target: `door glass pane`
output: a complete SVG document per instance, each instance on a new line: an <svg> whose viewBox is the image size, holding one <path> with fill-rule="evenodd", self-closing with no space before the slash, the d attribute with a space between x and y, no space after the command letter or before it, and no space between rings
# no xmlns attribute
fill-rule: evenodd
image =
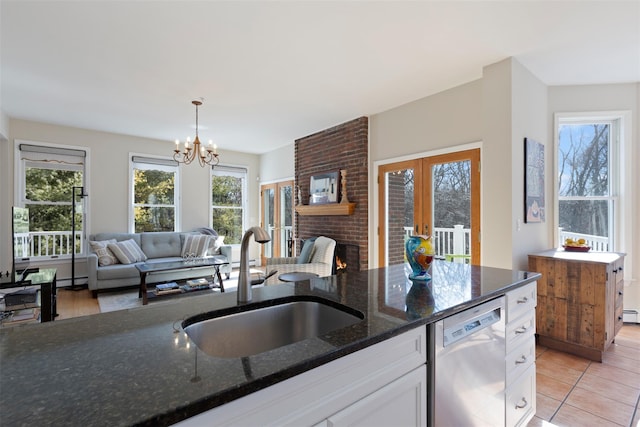
<svg viewBox="0 0 640 427"><path fill-rule="evenodd" d="M276 237L274 234L275 228L274 199L275 194L273 188L263 188L262 195L263 193L263 219L264 229L268 232L271 237L270 241L262 245L264 256L270 258L274 256L273 253L274 241Z"/></svg>
<svg viewBox="0 0 640 427"><path fill-rule="evenodd" d="M413 234L413 227L415 223L414 216L414 169L410 168L385 173L384 177L386 198L385 203L386 233L385 252L386 256L385 265L399 264L404 262L404 255L405 251L404 246L407 237Z"/></svg>
<svg viewBox="0 0 640 427"><path fill-rule="evenodd" d="M469 262L471 253L470 231L471 225L471 164L468 160L433 165L431 172L433 201L432 199L433 225L433 232L436 249L436 254L457 262Z"/></svg>
<svg viewBox="0 0 640 427"><path fill-rule="evenodd" d="M292 218L293 190L292 185L284 185L279 187L279 203L280 201L279 217L280 221L278 233L279 241L279 256L281 257L292 256L292 227L293 223Z"/></svg>

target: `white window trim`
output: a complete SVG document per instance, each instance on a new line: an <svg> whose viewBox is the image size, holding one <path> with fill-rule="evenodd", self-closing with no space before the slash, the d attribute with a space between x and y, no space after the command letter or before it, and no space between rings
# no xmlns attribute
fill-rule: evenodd
<svg viewBox="0 0 640 427"><path fill-rule="evenodd" d="M212 180L213 176L220 175L223 170L227 176L228 175L244 177L242 189L242 225L243 235L247 228L248 190L249 167L245 165L238 165L223 164L210 168L210 174L208 186L209 202L209 210L208 215L209 227L213 227L212 220L213 211L212 194ZM240 244L228 244L234 247L240 248Z"/></svg>
<svg viewBox="0 0 640 427"><path fill-rule="evenodd" d="M600 111L598 112L563 112L554 114L554 179L553 186L554 208L554 242L558 241L559 237L558 233L559 215L557 207L559 203L557 154L559 146L558 129L561 121L619 121L619 141L611 141L618 146L613 148L614 158L611 162L611 170L619 170L619 182L611 190L615 198L617 209L614 209L614 242L616 242L617 250L631 255L633 247L631 230L633 226L632 205L633 176L632 139L632 111ZM625 277L633 277L633 256L628 256L625 260Z"/></svg>
<svg viewBox="0 0 640 427"><path fill-rule="evenodd" d="M25 173L21 159L20 144L61 149L77 150L85 152L83 177L85 194L91 195L90 171L91 167L90 163L91 155L90 147L28 140L16 139L14 141L14 205L23 207L24 203L22 196L25 191ZM86 257L88 237L91 233L91 207L90 198L87 199L84 215L84 234L83 238L84 246L81 253L75 255L75 260L80 260ZM31 257L35 263L44 261L50 264L54 261L67 263L66 259L71 259L71 255L65 255L54 258L48 257Z"/></svg>
<svg viewBox="0 0 640 427"><path fill-rule="evenodd" d="M129 233L135 233L134 208L134 186L133 173L135 163L142 164L145 162L138 162L134 161L135 157L150 159L157 159L163 161L173 161L173 158L164 156L151 155L144 153L138 153L128 152L129 163L128 180L128 227ZM176 178L174 184L175 207L176 211L174 217L174 231L181 231L181 209L182 205L181 188L181 173L182 169L178 164L176 167ZM175 167L169 166L155 165L152 169L172 171Z"/></svg>

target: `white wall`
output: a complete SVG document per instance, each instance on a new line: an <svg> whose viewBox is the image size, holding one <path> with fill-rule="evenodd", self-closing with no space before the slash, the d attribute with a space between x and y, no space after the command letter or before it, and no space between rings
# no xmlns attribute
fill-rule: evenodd
<svg viewBox="0 0 640 427"><path fill-rule="evenodd" d="M4 274L8 271L11 271L11 259L12 255L11 248L11 207L12 205L11 201L12 197L9 191L9 183L12 182L12 173L10 166L9 144L7 140L0 140L0 273Z"/></svg>
<svg viewBox="0 0 640 427"><path fill-rule="evenodd" d="M554 246L552 229L553 221L553 200L552 196L553 182L553 166L551 162L553 147L553 139L547 139L548 129L552 122L548 120L547 108L548 98L547 86L518 62L514 60L511 63L512 86L511 117L512 167L512 196L511 203L512 219L511 224L512 230L512 242L511 249L513 260L512 268L519 270L528 270L528 254L539 252ZM545 145L545 223L525 223L524 160L525 156L524 143L524 138L530 138Z"/></svg>
<svg viewBox="0 0 640 427"><path fill-rule="evenodd" d="M259 177L261 183L267 183L293 179L295 175L295 143L291 143L289 144L264 154L260 156L260 170Z"/></svg>
<svg viewBox="0 0 640 427"><path fill-rule="evenodd" d="M512 238L515 219L512 212L513 176L519 171L512 171L512 128L511 121L512 99L512 65L511 60L506 60L488 66L483 69L482 88L482 136L483 144L481 158L481 192L482 196L481 211L481 264L494 267L512 268Z"/></svg>
<svg viewBox="0 0 640 427"><path fill-rule="evenodd" d="M13 173L14 140L21 140L79 146L89 148L87 187L90 216L87 223L89 234L118 231L126 232L128 228L129 153L146 154L160 156L168 156L172 154L173 142L155 140L131 136L108 133L21 120L10 120L10 143L2 143L2 174L8 173L9 179L3 179L0 185L4 210L15 203ZM181 166L181 206L182 215L179 226L180 230L187 231L210 224L209 217L209 176L208 169L195 164ZM249 171L248 180L248 197L247 227L258 223L258 189L256 185L259 166L259 156L231 151L219 150L221 164L247 167ZM67 261L62 265L56 265L60 269L59 278L69 277L66 273L69 262ZM2 235L10 236L10 222L2 220ZM5 253L10 254L10 238L6 238L1 241ZM252 247L252 256L256 257L259 252ZM80 275L84 272L83 266L79 265ZM2 270L7 269L2 264Z"/></svg>

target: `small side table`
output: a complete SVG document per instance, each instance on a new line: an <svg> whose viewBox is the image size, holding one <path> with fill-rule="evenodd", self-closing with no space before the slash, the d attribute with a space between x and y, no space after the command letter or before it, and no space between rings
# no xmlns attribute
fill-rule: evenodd
<svg viewBox="0 0 640 427"><path fill-rule="evenodd" d="M38 270L40 271L27 274L24 281L19 283L12 282L1 284L0 289L12 288L15 287L40 286L41 290L41 304L40 311L41 322L46 322L53 321L57 315L57 285L56 281L57 269L53 268L42 268Z"/></svg>
<svg viewBox="0 0 640 427"><path fill-rule="evenodd" d="M278 276L278 280L285 282L295 282L308 280L319 277L319 275L314 273L300 272L292 272L290 273L284 273Z"/></svg>

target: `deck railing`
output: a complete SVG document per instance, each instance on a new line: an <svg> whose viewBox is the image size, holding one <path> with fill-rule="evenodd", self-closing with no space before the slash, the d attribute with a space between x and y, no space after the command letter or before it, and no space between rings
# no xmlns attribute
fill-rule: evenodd
<svg viewBox="0 0 640 427"><path fill-rule="evenodd" d="M470 230L462 225L456 225L452 228L434 228L433 239L434 250L437 256L444 257L449 257L457 261L463 261L470 257L470 245L471 241ZM405 235L405 239L413 234L413 227L404 227Z"/></svg>
<svg viewBox="0 0 640 427"><path fill-rule="evenodd" d="M14 243L15 253L17 257L50 257L71 256L73 244L72 231L43 231L41 232L33 232L16 234L14 237ZM84 246L83 235L83 231L76 231L75 236L75 242L76 254L81 254Z"/></svg>
<svg viewBox="0 0 640 427"><path fill-rule="evenodd" d="M585 234L581 233L577 233L566 231L559 227L559 246L562 246L567 238L571 238L575 240L581 239L585 240L587 245L591 247L591 250L596 251L602 251L606 252L610 250L610 245L608 237Z"/></svg>

